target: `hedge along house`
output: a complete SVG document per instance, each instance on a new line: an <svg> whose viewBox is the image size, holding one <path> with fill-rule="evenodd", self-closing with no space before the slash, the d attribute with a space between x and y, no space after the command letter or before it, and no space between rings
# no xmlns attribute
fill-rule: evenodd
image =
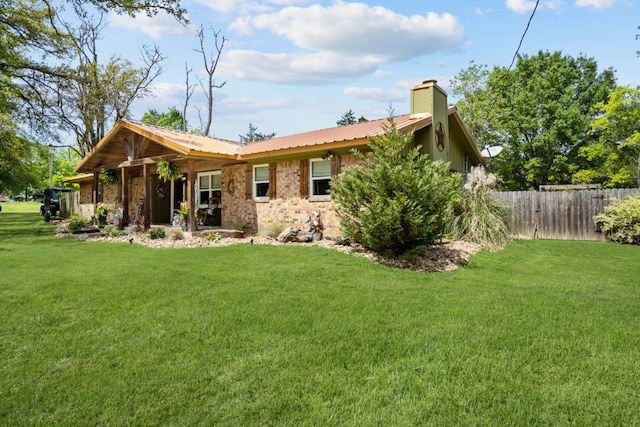
<svg viewBox="0 0 640 427"><path fill-rule="evenodd" d="M102 202L121 208L126 223L141 214L154 225L171 224L174 209L185 203L189 206L188 230L195 231L201 226L201 214L208 209L210 196L216 200L213 225L229 229L241 222L245 229L253 232L267 230L274 225L289 225L301 227L312 211L320 212L326 235L339 235L339 224L329 192L330 184L344 168L358 162L351 149L368 150L369 138L384 134L388 118L316 131L245 144L206 137L144 124L118 121L110 131L79 164L75 170L89 174L68 181L80 184L81 213L91 217L95 203ZM454 107L448 107L446 94L433 79L411 89L411 113L393 118L397 129L403 133L414 132L415 141L431 159L448 161L452 171L466 173L471 166L484 163L476 144ZM178 164L183 174L172 182L163 182L156 173L159 159L166 159ZM106 184L99 178L105 170L115 171L119 182Z"/></svg>

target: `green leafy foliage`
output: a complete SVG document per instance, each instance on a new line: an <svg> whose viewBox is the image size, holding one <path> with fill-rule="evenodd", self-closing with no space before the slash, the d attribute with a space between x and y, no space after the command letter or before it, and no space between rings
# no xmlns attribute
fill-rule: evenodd
<svg viewBox="0 0 640 427"><path fill-rule="evenodd" d="M598 139L579 148L579 157L582 161L582 168L573 175L572 182L578 184L600 183L605 187L616 188L632 187L638 183L638 161L640 154L640 85L634 89L629 87L620 87L612 92L607 102L601 102L596 105L596 116L591 125L591 130Z"/></svg>
<svg viewBox="0 0 640 427"><path fill-rule="evenodd" d="M157 110L153 109L148 110L141 118L142 123L178 130L186 130L185 120L182 113L174 106L170 108L167 113L159 113Z"/></svg>
<svg viewBox="0 0 640 427"><path fill-rule="evenodd" d="M337 205L336 212L341 221L341 226L345 236L377 252L400 254L419 245L431 243L442 236L445 217L455 186L448 173L449 164L441 161L430 161L426 155L420 154L420 147L413 147L413 134L401 135L391 118L384 135L370 139L370 156L354 150L354 155L364 164L347 167L337 180L332 181L331 194Z"/></svg>
<svg viewBox="0 0 640 427"><path fill-rule="evenodd" d="M601 230L607 238L615 242L626 244L640 244L640 194L635 194L622 200L618 199L612 201L612 203L605 208L605 212L594 217L594 222L599 226Z"/></svg>
<svg viewBox="0 0 640 427"><path fill-rule="evenodd" d="M153 228L149 230L149 237L152 239L163 239L167 236L166 235L164 228L160 227L161 228Z"/></svg>
<svg viewBox="0 0 640 427"><path fill-rule="evenodd" d="M164 159L160 159L157 164L157 171L160 178L165 182L174 180L180 177L182 174L180 167L177 163Z"/></svg>
<svg viewBox="0 0 640 427"><path fill-rule="evenodd" d="M88 224L88 220L84 217L78 214L73 214L69 217L68 222L68 229L71 230L79 230L87 226Z"/></svg>
<svg viewBox="0 0 640 427"><path fill-rule="evenodd" d="M556 52L552 53L540 51L536 56L521 56L513 70L497 67L490 72L474 65L457 78L454 93L465 95L459 111L474 135L485 144L503 146L504 150L495 160L493 169L500 177L505 188L510 190L537 189L539 185L570 183L573 175L580 167L579 148L593 141L593 135L589 132L596 104L605 102L615 87L614 71L610 69L599 72L595 59L582 56L575 58Z"/></svg>
<svg viewBox="0 0 640 427"><path fill-rule="evenodd" d="M486 249L497 250L502 248L510 243L511 239L509 228L509 217L510 211L509 207L500 196L496 188L498 180L494 174L487 174L483 167L472 167L471 171L467 176L466 182L460 191L460 195L456 202L454 219L449 225L451 234L454 238L461 239L480 244Z"/></svg>

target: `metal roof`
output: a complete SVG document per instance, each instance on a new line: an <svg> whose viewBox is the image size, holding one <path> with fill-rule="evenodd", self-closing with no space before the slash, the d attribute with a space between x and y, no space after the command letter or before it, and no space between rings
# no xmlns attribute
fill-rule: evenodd
<svg viewBox="0 0 640 427"><path fill-rule="evenodd" d="M345 143L349 142L368 144L368 138L383 135L389 125L389 118L366 122L314 131L250 143L238 149L237 153L240 158L257 157L261 154L296 149L318 147L334 143ZM407 115L393 117L396 128L403 133L423 128L431 123L431 114L416 116Z"/></svg>

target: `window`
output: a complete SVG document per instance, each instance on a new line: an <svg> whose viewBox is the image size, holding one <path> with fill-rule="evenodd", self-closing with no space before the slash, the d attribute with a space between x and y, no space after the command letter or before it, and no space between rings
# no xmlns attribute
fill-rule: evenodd
<svg viewBox="0 0 640 427"><path fill-rule="evenodd" d="M311 160L311 196L328 196L330 191L331 171L331 160Z"/></svg>
<svg viewBox="0 0 640 427"><path fill-rule="evenodd" d="M208 207L209 197L217 197L220 204L221 200L221 189L222 185L221 178L221 171L215 171L211 172L207 172L198 174L198 208L204 208Z"/></svg>
<svg viewBox="0 0 640 427"><path fill-rule="evenodd" d="M253 194L255 198L269 198L269 165L258 165L253 167L253 179L254 183L253 188Z"/></svg>

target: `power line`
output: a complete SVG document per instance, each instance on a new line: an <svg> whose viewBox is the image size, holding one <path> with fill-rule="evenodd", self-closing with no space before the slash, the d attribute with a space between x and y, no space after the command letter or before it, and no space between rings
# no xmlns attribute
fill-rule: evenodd
<svg viewBox="0 0 640 427"><path fill-rule="evenodd" d="M510 71L513 65L521 47L525 36L528 30L532 20L535 14L539 4L539 0L537 0L524 32L520 40L519 44L513 57L510 66L508 67L508 71Z"/></svg>

